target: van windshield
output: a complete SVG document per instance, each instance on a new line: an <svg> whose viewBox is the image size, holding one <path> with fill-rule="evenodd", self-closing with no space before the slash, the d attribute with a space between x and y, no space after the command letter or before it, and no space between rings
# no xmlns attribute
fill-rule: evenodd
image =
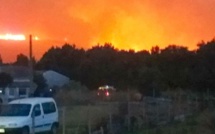
<svg viewBox="0 0 215 134"><path fill-rule="evenodd" d="M10 104L6 105L1 105L0 108L0 116L28 116L30 112L31 106L30 104Z"/></svg>

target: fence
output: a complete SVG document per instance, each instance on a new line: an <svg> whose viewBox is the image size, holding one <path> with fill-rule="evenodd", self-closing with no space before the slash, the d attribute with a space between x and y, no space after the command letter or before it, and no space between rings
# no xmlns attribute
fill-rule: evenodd
<svg viewBox="0 0 215 134"><path fill-rule="evenodd" d="M214 122L215 121L214 98L209 93L200 97L196 95L177 94L168 96L156 97L145 97L140 101L133 101L128 94L127 100L121 101L101 100L103 101L91 101L83 103L67 103L67 105L59 105L59 117L60 125L58 133L61 134L136 134L140 133L147 134L199 134L197 133L211 134L215 133L215 129Z"/></svg>
<svg viewBox="0 0 215 134"><path fill-rule="evenodd" d="M204 110L208 108L213 107L213 98L200 99L199 97L185 96L181 95L177 95L173 97L162 97L158 98L152 97L144 97L142 101L126 101L122 102L104 101L100 101L88 104L83 105L72 105L60 107L60 123L61 125L59 133L66 134L113 134L136 133L139 131L148 134L160 134L164 133L175 134L186 134L194 133L194 128L197 127L193 120L198 117L197 114L201 114ZM184 127L188 124L183 124L184 122L190 124L186 127Z"/></svg>

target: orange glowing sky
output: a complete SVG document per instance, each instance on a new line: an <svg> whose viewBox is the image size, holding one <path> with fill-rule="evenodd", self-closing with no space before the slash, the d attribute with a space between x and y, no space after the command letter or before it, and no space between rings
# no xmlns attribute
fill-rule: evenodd
<svg viewBox="0 0 215 134"><path fill-rule="evenodd" d="M75 43L77 47L89 48L99 43L110 42L116 47L121 49L150 50L152 46L159 45L162 49L170 44L182 45L190 48L188 49L196 49L196 44L202 40L208 41L215 37L215 0L0 0L0 35L8 33L15 34L25 34L28 39L29 33L39 37L41 40L33 42L34 54L38 60L43 55L45 51L52 46L60 46L67 42L71 44ZM0 40L0 54L4 61L15 61L17 54L22 53L28 55L28 41L6 41Z"/></svg>

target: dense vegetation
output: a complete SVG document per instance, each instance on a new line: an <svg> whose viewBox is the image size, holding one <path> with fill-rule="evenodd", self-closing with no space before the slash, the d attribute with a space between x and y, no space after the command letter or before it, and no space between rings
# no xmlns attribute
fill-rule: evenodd
<svg viewBox="0 0 215 134"><path fill-rule="evenodd" d="M35 69L40 70L45 70L49 69L54 70L67 76L73 80L79 81L90 89L94 89L99 86L105 84L113 85L117 88L122 90L133 89L137 89L143 92L148 91L152 89L161 91L162 90L170 90L182 88L188 90L203 91L215 89L215 39L208 42L200 42L196 51L191 51L186 47L174 45L170 45L162 50L158 46L154 47L149 51L144 50L137 52L133 50L120 50L115 48L110 44L98 45L86 50L77 48L73 45L66 44L61 47L51 47L42 57L39 61L35 63ZM26 65L26 58L21 53L17 58L17 60L14 64L18 65L22 64Z"/></svg>

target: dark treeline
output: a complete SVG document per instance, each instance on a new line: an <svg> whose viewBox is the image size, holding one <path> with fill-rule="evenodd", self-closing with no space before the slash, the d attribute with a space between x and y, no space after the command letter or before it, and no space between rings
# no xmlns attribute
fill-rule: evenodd
<svg viewBox="0 0 215 134"><path fill-rule="evenodd" d="M172 45L162 49L156 46L149 51L144 50L142 51L136 52L132 50L124 51L126 50L118 50L108 43L102 46L98 45L87 50L76 48L76 46L67 44L61 47L53 47L48 50L39 61L35 63L35 70L53 70L63 74L76 81L79 81L90 89L95 89L99 86L106 84L112 85L121 90L133 89L137 89L143 92L146 91L151 91L152 89L161 91L165 90L186 89L184 90L206 91L215 89L215 39L208 42L202 42L198 44L198 48L194 51L190 51L187 47ZM13 64L25 64L26 59L23 55L19 55L16 62Z"/></svg>
<svg viewBox="0 0 215 134"><path fill-rule="evenodd" d="M94 89L99 86L105 84L113 85L119 89L126 90L129 88L137 89L144 91L153 89L158 90L167 90L180 88L190 90L206 91L208 89L215 89L215 40L207 42L202 42L198 44L198 49L194 51L189 51L187 47L171 45L163 49L157 47L153 47L150 52L145 50L137 52L130 50L128 51L115 49L111 44L106 44L102 46L98 45L87 50L77 48L73 45L66 44L60 48L58 47L52 47L47 51L36 65L36 69L44 70L51 69L61 73L69 77L73 80L79 81L91 89Z"/></svg>

